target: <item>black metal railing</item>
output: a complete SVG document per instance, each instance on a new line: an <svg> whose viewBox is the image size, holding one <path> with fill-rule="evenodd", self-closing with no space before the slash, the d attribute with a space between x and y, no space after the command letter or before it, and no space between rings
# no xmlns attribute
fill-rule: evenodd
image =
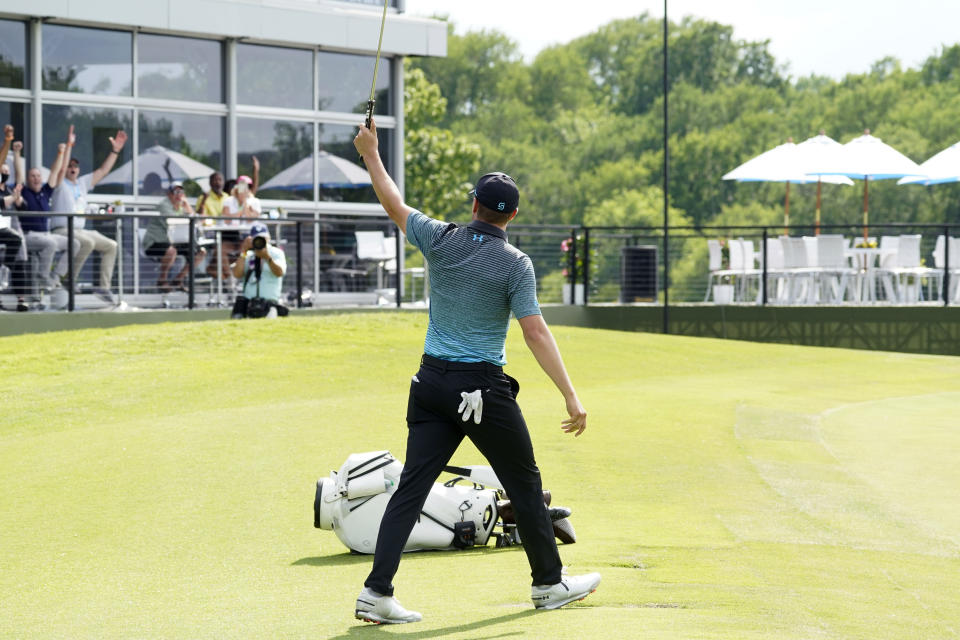
<svg viewBox="0 0 960 640"><path fill-rule="evenodd" d="M663 304L668 291L671 304L797 305L802 304L952 304L960 299L960 239L951 237L960 227L952 224L887 223L870 225L876 246L863 246L863 227L856 225L822 225L817 237L812 227L794 226L786 237L781 226L669 226L669 249L666 253L662 226L510 225L510 242L529 255L535 266L540 302L566 304ZM289 218L255 220L266 223L287 255L288 270L284 280L285 302L294 307L366 304L393 306L415 302L426 305L428 281L421 257L387 219L290 214ZM198 249L204 247L206 272L187 267L183 295L169 306L192 309L202 305L227 306L237 286L224 267L233 257L225 246L238 246L238 236L219 218L173 216L169 223L185 225L187 238L205 237L204 244L185 243L185 264L194 265ZM141 227L151 213L140 210L130 213L85 214L96 229L119 243L118 262L112 284L119 300L132 299L136 306L168 306L166 298L151 281L157 269L155 261L141 251ZM817 244L816 238L844 237L842 263L819 264L820 256L787 259L783 253ZM384 240L381 255L364 255L360 250L357 231L378 231ZM883 264L883 260L901 255L888 247L901 239L912 247L913 262ZM78 309L77 291L84 292L67 269L65 310ZM67 225L67 264L74 263L74 230ZM87 264L79 279L86 281L94 265ZM20 212L20 216L80 215ZM230 219L250 224L255 219Z"/></svg>

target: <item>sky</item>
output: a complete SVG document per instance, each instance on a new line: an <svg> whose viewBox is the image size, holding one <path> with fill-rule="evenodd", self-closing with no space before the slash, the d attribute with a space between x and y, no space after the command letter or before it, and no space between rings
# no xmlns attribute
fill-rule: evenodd
<svg viewBox="0 0 960 640"><path fill-rule="evenodd" d="M779 0L668 0L668 10L670 21L678 21L687 14L734 26L734 38L751 41L770 40L769 48L780 64L789 63L788 72L793 78L814 74L840 78L849 73L867 72L874 62L886 56L897 57L905 68L920 66L927 57L939 53L941 46L960 42L960 0L806 0L802 2ZM532 60L539 51L548 46L567 42L614 19L633 17L647 11L657 19L663 15L663 0L593 0L565 3L541 0L406 0L406 12L411 15L448 14L456 25L456 33L463 33L468 30L495 29L505 33L518 44L525 60Z"/></svg>

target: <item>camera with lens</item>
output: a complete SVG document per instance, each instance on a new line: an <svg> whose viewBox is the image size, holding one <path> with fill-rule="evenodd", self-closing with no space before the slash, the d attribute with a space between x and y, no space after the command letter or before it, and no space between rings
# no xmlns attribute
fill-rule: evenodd
<svg viewBox="0 0 960 640"><path fill-rule="evenodd" d="M259 251L264 249L266 247L267 241L266 237L262 236L257 236L252 239L252 246L255 251Z"/></svg>

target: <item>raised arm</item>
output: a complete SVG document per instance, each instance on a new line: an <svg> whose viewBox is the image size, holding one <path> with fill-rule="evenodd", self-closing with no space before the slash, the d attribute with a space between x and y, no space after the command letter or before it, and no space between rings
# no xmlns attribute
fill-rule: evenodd
<svg viewBox="0 0 960 640"><path fill-rule="evenodd" d="M110 137L109 140L112 146L112 150L99 168L94 171L91 178L91 184L95 185L99 182L110 172L114 165L127 140L127 135L124 130L119 130L114 137Z"/></svg>
<svg viewBox="0 0 960 640"><path fill-rule="evenodd" d="M76 140L74 125L70 124L67 139L65 146L65 151L61 160L61 164L59 170L56 174L56 185L50 182L51 186L56 186L62 183L65 177L66 170L69 163L72 150ZM51 171L51 177L55 174Z"/></svg>
<svg viewBox="0 0 960 640"><path fill-rule="evenodd" d="M8 124L4 126L4 133L2 145L0 145L0 163L5 163L7 159L14 138L15 132L13 125Z"/></svg>
<svg viewBox="0 0 960 640"><path fill-rule="evenodd" d="M53 190L59 185L63 174L61 170L62 170L66 163L65 160L67 145L61 142L58 146L58 153L51 167L47 182L47 183Z"/></svg>
<svg viewBox="0 0 960 640"><path fill-rule="evenodd" d="M563 430L578 436L585 430L587 413L579 400L565 368L559 349L552 334L541 315L533 314L519 319L525 342L539 364L563 395L569 417L561 422Z"/></svg>
<svg viewBox="0 0 960 640"><path fill-rule="evenodd" d="M256 195L259 186L260 170L260 164L258 159L256 156L252 156L253 173L252 180L252 184L250 190L252 195Z"/></svg>
<svg viewBox="0 0 960 640"><path fill-rule="evenodd" d="M398 188L388 173L379 154L377 132L375 122L371 119L370 130L361 124L354 142L356 148L363 158L379 201L393 222L405 233L407 220L412 209L404 203Z"/></svg>
<svg viewBox="0 0 960 640"><path fill-rule="evenodd" d="M22 141L14 141L12 147L14 154L14 164L15 184L25 184L25 175L26 175L22 153L23 145Z"/></svg>

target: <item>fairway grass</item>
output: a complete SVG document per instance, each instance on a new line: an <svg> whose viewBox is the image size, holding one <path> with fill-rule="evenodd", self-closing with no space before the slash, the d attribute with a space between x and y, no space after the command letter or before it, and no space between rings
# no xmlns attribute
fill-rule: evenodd
<svg viewBox="0 0 960 640"><path fill-rule="evenodd" d="M554 504L570 507L579 542L559 549L572 574L599 570L604 578L596 594L556 612L535 612L529 600L529 568L520 548L406 554L395 582L401 603L425 615L420 623L379 628L353 620L353 605L372 558L349 554L333 533L312 528L314 483L354 452L386 449L404 459L406 394L422 348L425 314L386 312L288 318L282 321L232 321L140 326L0 338L0 638L604 638L851 638L878 639L955 638L960 634L960 419L960 358L825 349L553 327L589 417L588 429L577 439L562 432L563 400L526 350L516 325L508 342L509 373L521 382L519 400L530 427L545 487L553 491ZM453 463L484 464L472 445L464 443Z"/></svg>

